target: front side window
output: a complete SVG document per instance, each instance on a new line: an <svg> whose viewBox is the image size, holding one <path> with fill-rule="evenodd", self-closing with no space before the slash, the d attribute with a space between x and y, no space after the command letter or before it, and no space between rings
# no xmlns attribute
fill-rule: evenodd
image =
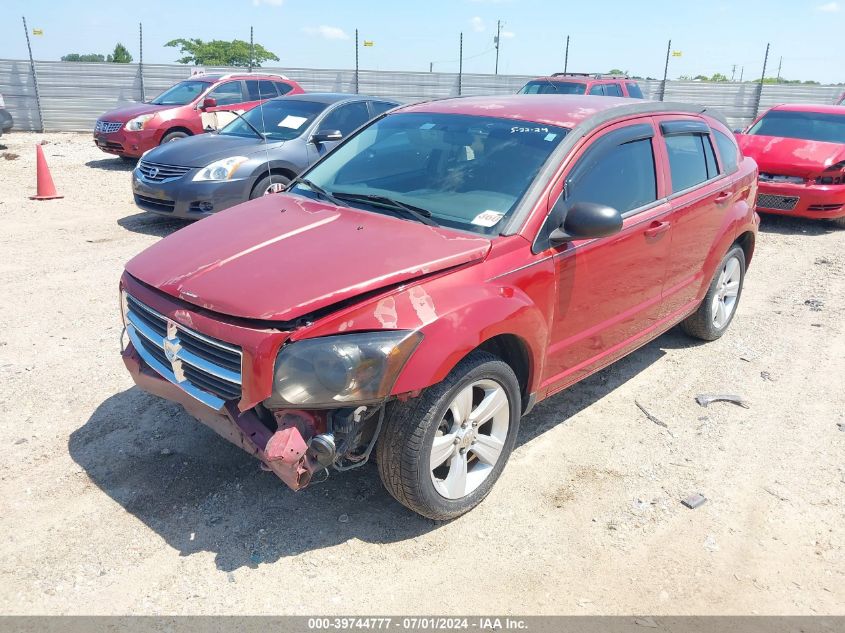
<svg viewBox="0 0 845 633"><path fill-rule="evenodd" d="M397 106L397 104L392 102L372 101L370 105L374 117L379 115Z"/></svg>
<svg viewBox="0 0 845 633"><path fill-rule="evenodd" d="M833 114L810 112L803 112L780 110L771 110L749 129L748 134L753 135L793 138L814 141L845 144L845 114Z"/></svg>
<svg viewBox="0 0 845 633"><path fill-rule="evenodd" d="M151 103L158 105L184 105L190 103L200 96L201 93L208 88L209 83L204 81L189 80L181 82L173 86L152 100Z"/></svg>
<svg viewBox="0 0 845 633"><path fill-rule="evenodd" d="M325 104L297 100L280 99L267 101L249 110L243 116L253 127L262 132L268 140L277 141L290 140L299 137L325 108ZM255 131L241 118L237 118L221 130L218 134L248 137L256 137Z"/></svg>
<svg viewBox="0 0 845 633"><path fill-rule="evenodd" d="M645 138L624 143L615 147L587 153L580 159L567 183L566 199L568 207L577 202L587 202L605 205L616 209L623 214L656 201L657 197L656 172L651 138Z"/></svg>
<svg viewBox="0 0 845 633"><path fill-rule="evenodd" d="M305 174L307 178L343 202L359 208L409 218L394 203L411 205L427 214L436 224L487 234L497 234L569 129L532 122L457 114L407 113L400 112L385 117L368 126L341 145ZM320 195L300 183L293 188L294 193L316 198Z"/></svg>
<svg viewBox="0 0 845 633"><path fill-rule="evenodd" d="M344 137L368 121L370 118L366 102L360 101L339 106L327 114L319 126L321 130L339 130Z"/></svg>
<svg viewBox="0 0 845 633"><path fill-rule="evenodd" d="M611 83L611 84L604 84L605 92L605 96L623 97L620 84Z"/></svg>
<svg viewBox="0 0 845 633"><path fill-rule="evenodd" d="M583 83L546 80L535 80L529 82L521 88L518 94L570 94L581 95L585 94L586 85Z"/></svg>
<svg viewBox="0 0 845 633"><path fill-rule="evenodd" d="M242 92L242 86L240 81L232 81L221 84L213 89L207 97L216 99L217 106L222 106L242 103L246 101Z"/></svg>
<svg viewBox="0 0 845 633"><path fill-rule="evenodd" d="M726 135L717 130L714 130L714 135L721 160L724 173L733 173L739 168L738 148L737 144Z"/></svg>
<svg viewBox="0 0 845 633"><path fill-rule="evenodd" d="M665 137L670 166L673 192L679 192L704 182L718 175L718 169L716 165L715 155L708 135L702 134L678 134Z"/></svg>

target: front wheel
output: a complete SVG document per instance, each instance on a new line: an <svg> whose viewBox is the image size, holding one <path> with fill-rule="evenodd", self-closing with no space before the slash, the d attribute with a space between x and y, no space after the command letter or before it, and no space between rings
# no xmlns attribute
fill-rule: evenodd
<svg viewBox="0 0 845 633"><path fill-rule="evenodd" d="M476 506L485 498L500 475L514 446L521 413L520 388L516 377L511 367L488 352L475 351L462 360L442 382L427 389L417 398L404 402L391 402L385 427L378 442L377 459L381 480L390 494L408 508L431 519L446 520L462 515Z"/></svg>
<svg viewBox="0 0 845 633"><path fill-rule="evenodd" d="M290 178L277 174L271 174L260 179L254 186L250 195L250 199L254 199L266 195L283 192L290 182Z"/></svg>
<svg viewBox="0 0 845 633"><path fill-rule="evenodd" d="M163 137L160 144L161 145L188 137L189 135L188 133L181 131L174 131L170 132Z"/></svg>
<svg viewBox="0 0 845 633"><path fill-rule="evenodd" d="M724 334L733 319L741 296L746 269L746 262L743 248L734 245L723 258L714 275L707 293L696 312L682 322L681 327L690 336L708 341L716 340Z"/></svg>

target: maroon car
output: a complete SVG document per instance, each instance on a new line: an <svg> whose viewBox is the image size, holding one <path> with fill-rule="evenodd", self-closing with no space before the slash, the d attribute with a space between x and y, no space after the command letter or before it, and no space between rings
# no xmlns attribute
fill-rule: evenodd
<svg viewBox="0 0 845 633"><path fill-rule="evenodd" d="M176 84L149 102L127 105L105 113L96 122L94 130L94 143L104 151L133 161L150 149L164 143L204 132L208 123L214 128L221 127L236 117L230 111L243 112L268 99L283 95L303 93L302 88L295 82L281 75L255 73L245 74L199 74ZM202 109L203 104L213 106Z"/></svg>
<svg viewBox="0 0 845 633"><path fill-rule="evenodd" d="M549 76L539 77L528 82L519 90L517 94L539 94L582 95L626 97L642 99L643 94L637 82L626 75L594 74L583 73L555 73Z"/></svg>
<svg viewBox="0 0 845 633"><path fill-rule="evenodd" d="M375 452L383 484L398 501L424 516L448 520L478 505L499 477L514 446L521 418L537 403L619 359L679 323L691 336L711 341L726 332L737 310L747 265L751 262L759 219L752 208L758 174L753 160L743 158L726 124L700 107L609 98L512 95L443 100L397 108L360 129L293 182L288 192L252 200L173 233L128 262L120 284L125 335L124 362L139 387L176 402L262 462L296 490L329 469L343 471L364 465Z"/></svg>

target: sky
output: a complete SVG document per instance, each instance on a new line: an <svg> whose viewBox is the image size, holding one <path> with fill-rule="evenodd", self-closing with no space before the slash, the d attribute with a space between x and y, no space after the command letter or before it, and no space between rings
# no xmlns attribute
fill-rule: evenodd
<svg viewBox="0 0 845 633"><path fill-rule="evenodd" d="M493 40L498 19L503 22L498 72L505 74L545 74L563 70L566 35L570 35L569 71L604 72L616 67L635 75L662 78L668 39L681 56L670 58L669 77L722 74L748 80L760 77L767 42L771 44L768 76L775 76L782 57L781 77L833 83L845 82L841 43L845 25L845 0L673 0L594 0L590 2L567 2L563 0L251 0L206 0L202 2L151 0L130 3L123 0L4 0L4 17L0 24L0 59L26 59L27 51L21 16L25 16L30 30L41 29L44 35L31 36L34 57L39 60L57 60L66 53L109 53L120 40L138 60L138 22L144 23L144 63L173 63L179 52L163 45L172 38L249 39L250 26L254 27L256 41L281 57L274 67L354 68L354 32L375 45L360 48L361 69L427 71L457 72L459 33L464 35L464 73L494 73L495 59Z"/></svg>

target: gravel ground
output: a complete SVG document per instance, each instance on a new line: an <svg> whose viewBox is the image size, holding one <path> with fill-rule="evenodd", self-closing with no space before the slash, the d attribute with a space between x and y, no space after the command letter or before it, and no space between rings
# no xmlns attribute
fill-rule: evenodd
<svg viewBox="0 0 845 633"><path fill-rule="evenodd" d="M255 462L173 405L135 389L119 358L118 280L123 264L134 254L182 225L137 212L130 195L130 167L96 150L89 135L16 133L0 138L0 221L2 225L0 327L0 509L0 614L402 613L675 614L845 614L845 394L842 377L845 373L845 232L819 222L765 218L739 311L727 335L713 344L696 344L673 330L622 361L542 404L524 421L517 448L495 490L478 509L446 525L419 518L390 500L372 466L295 494ZM30 202L35 186L35 144L41 140L62 200ZM693 398L701 392L736 392L750 402L749 410L724 402L701 408ZM700 491L709 501L694 511L682 506L679 500ZM666 424L667 429L648 420L635 401Z"/></svg>

